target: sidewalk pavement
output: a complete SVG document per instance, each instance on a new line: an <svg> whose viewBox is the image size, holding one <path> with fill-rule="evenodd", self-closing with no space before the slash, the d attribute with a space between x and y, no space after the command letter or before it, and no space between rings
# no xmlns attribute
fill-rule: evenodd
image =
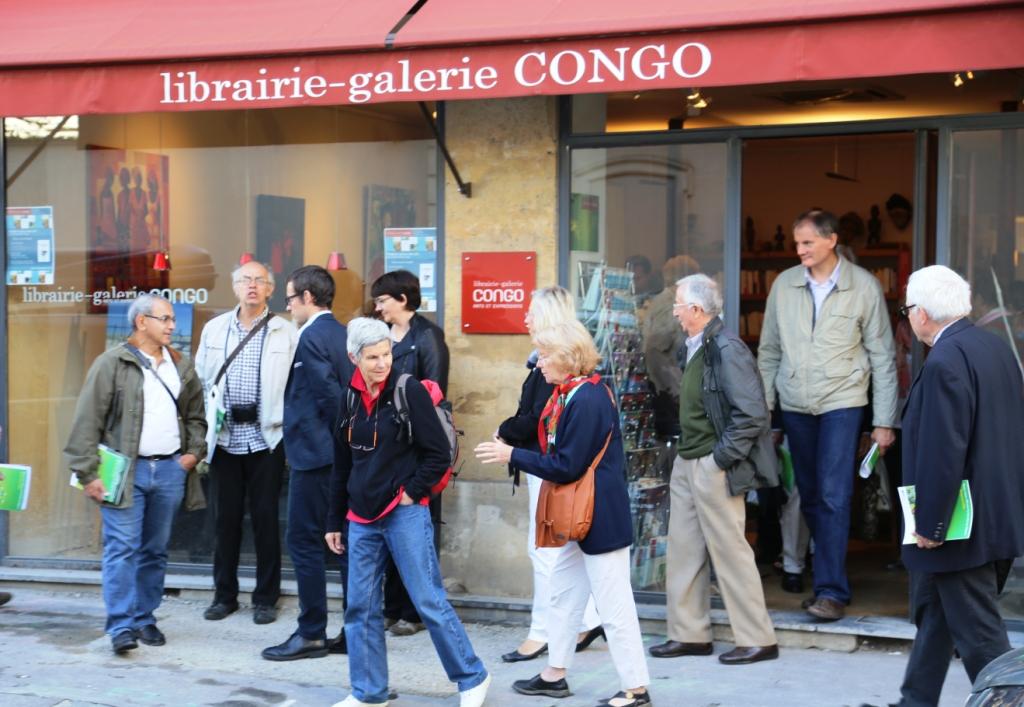
<svg viewBox="0 0 1024 707"><path fill-rule="evenodd" d="M254 626L248 606L220 622L204 621L201 616L208 600L167 597L156 615L169 643L162 647L141 646L123 657L111 653L109 640L102 632L104 608L97 591L60 591L7 584L15 599L0 609L0 703L6 707L59 707L155 705L237 707L328 707L348 694L348 667L345 655L274 664L258 657L263 648L283 641L294 629L297 612L293 603L286 604L276 623ZM868 702L883 704L896 698L907 654L862 648L852 653L784 648L779 660L745 666L723 667L714 657L647 659L652 678L651 693L656 707L840 707ZM465 625L475 648L495 678L486 703L489 707L589 707L620 689L605 643L599 641L578 656L568 678L575 695L562 700L517 695L510 687L513 680L530 677L543 667L542 660L511 665L502 663L499 655L515 647L524 635L524 628L477 623ZM393 707L458 706L457 689L445 678L426 631L411 637L388 638L390 685L400 694ZM941 707L962 705L970 686L959 662L953 662L947 679ZM337 635L341 616L332 615L329 635ZM663 641L663 636L646 635L646 645ZM716 654L732 647L716 643Z"/></svg>

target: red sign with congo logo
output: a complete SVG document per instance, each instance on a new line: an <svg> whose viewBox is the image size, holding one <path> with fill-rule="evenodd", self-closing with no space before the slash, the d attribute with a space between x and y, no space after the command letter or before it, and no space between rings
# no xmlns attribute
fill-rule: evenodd
<svg viewBox="0 0 1024 707"><path fill-rule="evenodd" d="M527 333L525 318L531 295L536 286L536 252L465 252L462 257L462 329L464 333L477 334L518 334Z"/></svg>

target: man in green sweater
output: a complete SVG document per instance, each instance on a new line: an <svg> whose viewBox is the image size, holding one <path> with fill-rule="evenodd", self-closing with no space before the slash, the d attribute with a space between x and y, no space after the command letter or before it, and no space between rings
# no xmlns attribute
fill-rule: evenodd
<svg viewBox="0 0 1024 707"><path fill-rule="evenodd" d="M730 665L749 663L778 658L778 647L752 550L745 537L745 496L750 489L778 485L778 463L771 438L770 418L755 360L746 345L736 335L726 330L721 319L722 299L717 282L705 275L695 274L678 281L673 313L686 333L686 362L681 379L679 411L681 434L670 482L667 594L668 641L648 649L653 657L709 655L713 652L710 613L710 563L714 568L736 642L734 649L719 656L719 662Z"/></svg>

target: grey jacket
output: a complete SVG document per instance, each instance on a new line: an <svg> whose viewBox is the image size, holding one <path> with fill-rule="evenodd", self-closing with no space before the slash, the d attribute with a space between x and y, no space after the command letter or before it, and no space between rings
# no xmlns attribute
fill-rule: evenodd
<svg viewBox="0 0 1024 707"><path fill-rule="evenodd" d="M735 496L756 488L777 486L779 482L778 458L771 436L770 416L755 359L748 348L736 334L726 330L720 317L715 317L706 326L702 335L705 361L702 384L702 403L718 438L712 452L716 465L726 472L730 494Z"/></svg>

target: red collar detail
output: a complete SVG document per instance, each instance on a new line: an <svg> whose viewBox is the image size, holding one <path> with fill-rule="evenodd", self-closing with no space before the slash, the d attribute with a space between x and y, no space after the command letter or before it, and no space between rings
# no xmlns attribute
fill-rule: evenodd
<svg viewBox="0 0 1024 707"><path fill-rule="evenodd" d="M387 377L378 388L378 395L372 396L368 390L360 370L356 368L350 382L351 387L359 391L362 402L368 415L372 412L375 403L379 398L381 393L387 385L388 379Z"/></svg>

